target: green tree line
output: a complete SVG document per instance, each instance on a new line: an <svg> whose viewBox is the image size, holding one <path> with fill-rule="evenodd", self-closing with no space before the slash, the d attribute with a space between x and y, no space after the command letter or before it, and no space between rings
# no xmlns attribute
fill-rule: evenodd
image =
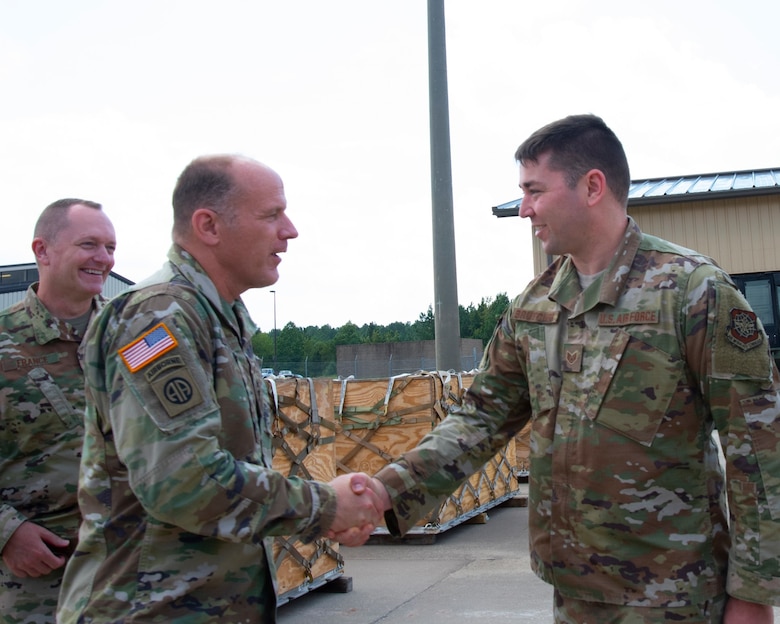
<svg viewBox="0 0 780 624"><path fill-rule="evenodd" d="M385 326L372 323L359 326L351 322L335 329L329 325L300 327L291 322L276 331L258 332L252 339L254 352L263 360L265 366L273 366L274 356L277 363L306 362L324 374L335 374L336 350L337 345L430 340L435 339L433 306L429 306L427 311L421 314L415 322L395 322ZM485 345L492 334L498 320L509 304L507 293L500 293L494 298L483 298L478 305L459 306L460 338L480 339ZM286 367L281 363L278 368Z"/></svg>

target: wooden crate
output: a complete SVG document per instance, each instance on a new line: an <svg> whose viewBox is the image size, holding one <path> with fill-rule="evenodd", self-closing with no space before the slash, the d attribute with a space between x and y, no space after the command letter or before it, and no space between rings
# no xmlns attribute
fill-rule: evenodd
<svg viewBox="0 0 780 624"><path fill-rule="evenodd" d="M446 416L448 405L459 400L464 389L458 375L422 372L385 379L359 380L349 379L334 383L334 404L338 426L336 438L337 472L344 473L359 471L373 474L407 450L412 448ZM515 444L511 441L443 503L418 522L410 533L433 533L440 532L467 520L508 499L517 491L517 483L514 477ZM386 527L378 527L374 533L379 535L388 533Z"/></svg>
<svg viewBox="0 0 780 624"><path fill-rule="evenodd" d="M266 378L264 382L268 388L273 414L273 468L286 475L327 482L336 477L335 448L335 424L332 397L332 381L303 378L279 379ZM344 560L338 549L338 543L322 538L306 545L292 536L274 538L273 556L277 571L277 596L279 605L333 580L343 574Z"/></svg>
<svg viewBox="0 0 780 624"><path fill-rule="evenodd" d="M530 465L530 445L531 421L529 421L521 431L515 436L516 446L516 458L517 474L518 478L522 478L527 479L529 475Z"/></svg>
<svg viewBox="0 0 780 624"><path fill-rule="evenodd" d="M387 379L347 379L333 384L334 404L338 426L335 445L337 470L339 474L353 472L364 472L372 476L402 452L415 446L441 419L440 409L441 383L434 375L414 374L394 377Z"/></svg>

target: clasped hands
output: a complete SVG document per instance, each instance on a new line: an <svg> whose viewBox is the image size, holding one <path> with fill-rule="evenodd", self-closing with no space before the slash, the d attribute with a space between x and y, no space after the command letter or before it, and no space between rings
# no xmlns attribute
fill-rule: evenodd
<svg viewBox="0 0 780 624"><path fill-rule="evenodd" d="M384 486L379 480L364 473L349 473L335 478L328 484L335 489L337 497L337 508L334 522L326 533L326 537L347 546L360 546L366 542L377 525L382 522L385 511L391 508L390 498Z"/></svg>

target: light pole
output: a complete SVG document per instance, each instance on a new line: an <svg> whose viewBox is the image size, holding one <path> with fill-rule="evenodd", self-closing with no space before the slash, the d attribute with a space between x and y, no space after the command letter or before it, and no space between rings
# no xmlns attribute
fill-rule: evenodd
<svg viewBox="0 0 780 624"><path fill-rule="evenodd" d="M269 291L273 294L273 316L274 320L273 333L273 364L274 370L276 373L277 355L277 348L276 309L276 291L274 290Z"/></svg>
<svg viewBox="0 0 780 624"><path fill-rule="evenodd" d="M449 118L444 0L428 0L429 104L433 236L434 312L436 370L461 370L459 310L458 302L454 223Z"/></svg>

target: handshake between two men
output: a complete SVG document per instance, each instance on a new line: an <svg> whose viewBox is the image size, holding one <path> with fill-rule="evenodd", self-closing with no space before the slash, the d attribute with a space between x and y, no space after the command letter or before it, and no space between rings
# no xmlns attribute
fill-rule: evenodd
<svg viewBox="0 0 780 624"><path fill-rule="evenodd" d="M329 484L335 489L337 497L337 507L335 519L325 536L346 546L360 546L366 542L376 527L382 522L385 511L391 508L390 497L381 481L364 473L351 473L334 478Z"/></svg>

